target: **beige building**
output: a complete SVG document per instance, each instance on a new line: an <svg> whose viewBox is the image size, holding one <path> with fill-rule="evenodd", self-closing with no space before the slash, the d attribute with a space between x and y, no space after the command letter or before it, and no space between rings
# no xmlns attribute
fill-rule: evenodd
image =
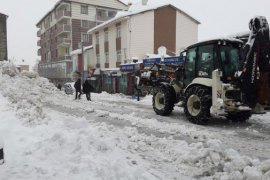
<svg viewBox="0 0 270 180"><path fill-rule="evenodd" d="M182 50L189 45L198 41L198 26L200 22L181 10L170 4L150 8L145 5L145 8L136 12L127 12L119 14L114 18L88 31L88 32L93 38L93 45L94 59L90 59L90 64L97 68L111 68L118 67L122 63L128 63L135 57L142 60L146 54L157 54L159 47L163 46L167 48L167 54L174 56L178 54Z"/></svg>
<svg viewBox="0 0 270 180"><path fill-rule="evenodd" d="M55 5L36 25L39 29L37 35L39 38L37 44L40 48L38 50L38 55L42 57L39 66L39 74L44 77L56 82L64 82L69 80L72 72L72 62L70 52L79 48L82 46L88 46L92 44L92 37L86 32L90 29L114 17L119 10L127 10L128 7L119 0L69 0L59 0Z"/></svg>
<svg viewBox="0 0 270 180"><path fill-rule="evenodd" d="M7 60L8 60L7 41L7 22L6 22L8 17L7 15L0 13L0 61Z"/></svg>

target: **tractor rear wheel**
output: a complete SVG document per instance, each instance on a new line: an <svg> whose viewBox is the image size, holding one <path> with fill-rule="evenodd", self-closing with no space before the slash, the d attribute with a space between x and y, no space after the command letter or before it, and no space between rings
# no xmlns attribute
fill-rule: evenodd
<svg viewBox="0 0 270 180"><path fill-rule="evenodd" d="M174 102L175 100L174 93L171 93L174 91L171 86L168 86L163 85L156 87L154 90L153 96L152 103L153 108L156 113L156 114L160 115L165 116L169 115L172 111L174 107Z"/></svg>
<svg viewBox="0 0 270 180"><path fill-rule="evenodd" d="M207 123L210 118L210 113L211 101L211 91L209 88L201 86L194 86L192 87L186 91L184 101L184 110L185 114L189 121L190 121L195 124L198 124L203 125Z"/></svg>

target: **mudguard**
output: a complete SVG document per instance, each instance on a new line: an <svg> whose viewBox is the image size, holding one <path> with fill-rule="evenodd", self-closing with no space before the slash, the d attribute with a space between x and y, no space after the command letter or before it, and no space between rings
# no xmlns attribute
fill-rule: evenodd
<svg viewBox="0 0 270 180"><path fill-rule="evenodd" d="M197 85L202 85L207 87L212 88L212 83L213 85L212 79L208 78L196 78L185 88L184 93L185 93L187 89L188 89L192 86Z"/></svg>

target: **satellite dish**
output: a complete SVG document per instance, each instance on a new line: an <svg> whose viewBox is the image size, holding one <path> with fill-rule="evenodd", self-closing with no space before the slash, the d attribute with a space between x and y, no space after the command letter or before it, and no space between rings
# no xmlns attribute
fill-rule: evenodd
<svg viewBox="0 0 270 180"><path fill-rule="evenodd" d="M163 46L160 46L158 49L158 54L162 56L165 56L167 52L167 48Z"/></svg>

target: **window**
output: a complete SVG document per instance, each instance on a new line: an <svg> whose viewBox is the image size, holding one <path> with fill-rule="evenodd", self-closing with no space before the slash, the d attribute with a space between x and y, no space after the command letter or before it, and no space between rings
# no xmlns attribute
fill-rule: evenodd
<svg viewBox="0 0 270 180"><path fill-rule="evenodd" d="M82 36L82 42L89 42L89 34L83 33Z"/></svg>
<svg viewBox="0 0 270 180"><path fill-rule="evenodd" d="M98 17L102 17L106 16L106 11L102 9L98 9L97 11L97 15Z"/></svg>
<svg viewBox="0 0 270 180"><path fill-rule="evenodd" d="M105 55L105 62L108 63L109 63L109 52L106 52Z"/></svg>
<svg viewBox="0 0 270 180"><path fill-rule="evenodd" d="M115 16L116 12L114 11L108 11L108 17L113 18Z"/></svg>
<svg viewBox="0 0 270 180"><path fill-rule="evenodd" d="M86 5L81 5L81 14L88 14L88 6Z"/></svg>
<svg viewBox="0 0 270 180"><path fill-rule="evenodd" d="M185 77L184 81L185 85L187 85L191 83L191 82L195 77L195 68L196 56L196 52L197 48L192 48L188 50L187 53L186 61L185 66Z"/></svg>
<svg viewBox="0 0 270 180"><path fill-rule="evenodd" d="M96 42L96 44L99 44L99 34L95 34Z"/></svg>
<svg viewBox="0 0 270 180"><path fill-rule="evenodd" d="M70 49L69 48L65 48L65 52L67 56L68 55L70 54Z"/></svg>
<svg viewBox="0 0 270 180"><path fill-rule="evenodd" d="M104 37L105 35L104 41L107 42L108 41L108 37L109 33L107 29L104 33L105 33Z"/></svg>
<svg viewBox="0 0 270 180"><path fill-rule="evenodd" d="M116 37L119 38L121 37L121 27L122 26L118 25L116 27L116 34L117 32Z"/></svg>
<svg viewBox="0 0 270 180"><path fill-rule="evenodd" d="M236 47L231 46L227 45L228 46L221 46L220 49L221 58L223 69L224 74L227 78L229 77L233 77L235 73L240 67L239 68L240 57L240 53L238 48Z"/></svg>
<svg viewBox="0 0 270 180"><path fill-rule="evenodd" d="M89 24L87 20L82 20L81 23L81 27L86 28L90 27L89 26Z"/></svg>
<svg viewBox="0 0 270 180"><path fill-rule="evenodd" d="M117 52L117 62L121 62L121 50L120 50L118 51Z"/></svg>
<svg viewBox="0 0 270 180"><path fill-rule="evenodd" d="M203 77L208 77L210 78L212 74L213 68L213 62L215 57L214 56L214 46L212 45L207 45L199 47L198 58L199 56L198 61L197 67L198 69L198 76Z"/></svg>

